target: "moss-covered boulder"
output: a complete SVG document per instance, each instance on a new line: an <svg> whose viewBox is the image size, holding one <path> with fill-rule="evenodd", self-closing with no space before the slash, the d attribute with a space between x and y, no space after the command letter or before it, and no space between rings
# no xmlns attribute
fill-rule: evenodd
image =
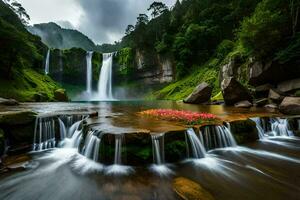
<svg viewBox="0 0 300 200"><path fill-rule="evenodd" d="M54 96L56 100L62 102L66 102L68 101L68 97L66 93L66 90L64 89L59 89L54 92Z"/></svg>
<svg viewBox="0 0 300 200"><path fill-rule="evenodd" d="M214 200L214 197L206 190L199 184L193 181L183 177L178 177L173 180L173 188L180 198L184 200Z"/></svg>
<svg viewBox="0 0 300 200"><path fill-rule="evenodd" d="M258 134L258 133L255 122L253 122L253 121L249 119L247 120L234 121L230 123L231 127L231 131L235 138L238 144L243 144L253 142L259 139Z"/></svg>

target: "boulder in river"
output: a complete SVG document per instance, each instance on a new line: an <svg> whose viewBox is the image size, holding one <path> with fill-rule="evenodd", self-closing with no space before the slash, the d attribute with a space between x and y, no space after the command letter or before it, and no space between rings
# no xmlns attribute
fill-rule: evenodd
<svg viewBox="0 0 300 200"><path fill-rule="evenodd" d="M300 115L300 97L285 97L283 101L282 102L279 107L280 111L281 112L285 114L294 115Z"/></svg>
<svg viewBox="0 0 300 200"><path fill-rule="evenodd" d="M185 103L196 104L205 103L209 101L211 97L212 92L212 88L208 84L204 82L204 83L199 84L195 89L191 95L184 100Z"/></svg>
<svg viewBox="0 0 300 200"><path fill-rule="evenodd" d="M63 102L67 102L68 100L67 93L66 95L66 90L62 89L59 89L54 92L54 96L57 101Z"/></svg>
<svg viewBox="0 0 300 200"><path fill-rule="evenodd" d="M288 92L294 90L300 89L300 78L296 79L286 81L279 83L277 87L278 89L279 90L283 92Z"/></svg>
<svg viewBox="0 0 300 200"><path fill-rule="evenodd" d="M261 85L255 88L255 96L258 98L263 98L268 96L269 92L270 89L274 88L273 85L269 84L263 84L265 85Z"/></svg>
<svg viewBox="0 0 300 200"><path fill-rule="evenodd" d="M247 100L243 101L241 101L235 104L234 106L238 108L249 108L253 106L253 104Z"/></svg>
<svg viewBox="0 0 300 200"><path fill-rule="evenodd" d="M18 101L17 101L14 99L5 99L0 97L0 105L10 106L14 106L19 104Z"/></svg>
<svg viewBox="0 0 300 200"><path fill-rule="evenodd" d="M246 88L236 80L232 77L223 80L221 86L224 99L226 104L229 105L233 105L238 102L242 101L247 100L251 102L252 101L252 97L250 94L250 93L247 88Z"/></svg>
<svg viewBox="0 0 300 200"><path fill-rule="evenodd" d="M269 92L269 97L268 95L269 99L270 99L275 102L278 103L280 103L284 98L284 97L281 92L277 91L279 90L271 89Z"/></svg>
<svg viewBox="0 0 300 200"><path fill-rule="evenodd" d="M214 200L214 197L200 185L197 183L193 181L183 177L179 177L174 179L173 184L174 191L184 200Z"/></svg>

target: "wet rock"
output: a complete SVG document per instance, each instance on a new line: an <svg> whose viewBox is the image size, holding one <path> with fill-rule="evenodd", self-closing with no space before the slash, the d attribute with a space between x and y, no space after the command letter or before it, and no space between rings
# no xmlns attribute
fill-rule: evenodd
<svg viewBox="0 0 300 200"><path fill-rule="evenodd" d="M269 91L269 97L268 95L269 99L270 99L275 102L278 103L280 103L284 98L285 97L280 94L283 94L278 91L279 90L272 89Z"/></svg>
<svg viewBox="0 0 300 200"><path fill-rule="evenodd" d="M252 107L252 103L250 103L250 102L246 100L247 101L241 101L235 104L234 106L238 108L248 108Z"/></svg>
<svg viewBox="0 0 300 200"><path fill-rule="evenodd" d="M230 128L232 133L238 144L244 144L254 142L258 139L258 134L255 122L251 121L253 120L247 119L249 120L242 120L230 122Z"/></svg>
<svg viewBox="0 0 300 200"><path fill-rule="evenodd" d="M212 92L212 88L208 84L204 82L204 83L199 84L195 89L191 95L184 100L184 103L194 104L198 104L208 102L210 100Z"/></svg>
<svg viewBox="0 0 300 200"><path fill-rule="evenodd" d="M265 85L261 85L255 88L255 96L259 98L260 97L267 97L269 93L269 90L275 87L272 86L274 85L268 84L263 84Z"/></svg>
<svg viewBox="0 0 300 200"><path fill-rule="evenodd" d="M251 101L252 101L252 98L247 88L246 88L242 85L236 80L232 77L231 78L225 79L222 82L221 86L224 99L226 104L229 105L233 105L238 102L246 100Z"/></svg>
<svg viewBox="0 0 300 200"><path fill-rule="evenodd" d="M54 96L57 101L63 102L67 102L68 100L67 93L66 95L66 90L62 89L59 89L54 92Z"/></svg>
<svg viewBox="0 0 300 200"><path fill-rule="evenodd" d="M281 112L285 114L296 115L300 115L300 97L285 97L283 101L280 105L279 107L280 111Z"/></svg>
<svg viewBox="0 0 300 200"><path fill-rule="evenodd" d="M278 109L278 105L273 103L271 103L264 106L264 107L268 109Z"/></svg>
<svg viewBox="0 0 300 200"><path fill-rule="evenodd" d="M300 78L296 79L295 79L282 82L278 84L277 89L283 92L288 92L294 90L300 89Z"/></svg>
<svg viewBox="0 0 300 200"><path fill-rule="evenodd" d="M26 124L30 123L34 121L36 117L36 113L29 111L8 111L6 112L0 112L0 124L11 125L19 125Z"/></svg>
<svg viewBox="0 0 300 200"><path fill-rule="evenodd" d="M17 101L14 99L5 99L0 97L0 105L11 106L19 105L18 101Z"/></svg>
<svg viewBox="0 0 300 200"><path fill-rule="evenodd" d="M269 99L267 98L262 98L264 99L259 99L255 101L255 105L258 107L262 107L269 103Z"/></svg>
<svg viewBox="0 0 300 200"><path fill-rule="evenodd" d="M214 200L214 197L206 190L200 185L197 183L193 181L183 177L179 177L173 180L173 188L176 193L184 200Z"/></svg>

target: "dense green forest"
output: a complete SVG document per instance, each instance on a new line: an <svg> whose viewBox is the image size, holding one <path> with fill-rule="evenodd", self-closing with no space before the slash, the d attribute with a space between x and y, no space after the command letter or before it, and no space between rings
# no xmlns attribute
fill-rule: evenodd
<svg viewBox="0 0 300 200"><path fill-rule="evenodd" d="M258 61L264 63L270 61L284 67L292 72L299 72L299 69L295 70L300 55L299 12L299 0L185 0L181 1L177 0L176 4L170 10L162 2L155 2L147 9L152 13L151 18L145 14L140 14L135 25L129 25L126 30L126 34L122 40L117 46L126 48L126 52L130 49L129 55L133 55L138 51L142 52L147 56L146 67L152 67L151 62L156 55L166 56L173 60L175 68L175 81L161 90L153 93L151 98L168 99L181 99L185 97L201 82L207 81L214 89L213 95L219 94L216 98L220 97L220 80L219 76L222 66L232 61L238 62L236 79L249 88L253 85L258 85L266 82L249 81L249 68L253 63ZM135 70L126 70L128 76L135 77ZM281 81L275 78L279 75L275 74L272 80L267 79L264 81ZM293 78L294 74L287 74L288 78ZM127 69L132 68L132 64L128 64ZM133 59L129 57L127 61Z"/></svg>
<svg viewBox="0 0 300 200"><path fill-rule="evenodd" d="M29 33L26 29L24 23L26 24L23 18L20 19L20 15L26 14L26 13L19 3L15 8L0 0L0 81L0 96L6 98L14 98L21 101L55 101L55 93L61 92L60 86L55 83L50 77L43 75L42 68L44 60L44 56L48 50L47 46L42 43L40 38Z"/></svg>

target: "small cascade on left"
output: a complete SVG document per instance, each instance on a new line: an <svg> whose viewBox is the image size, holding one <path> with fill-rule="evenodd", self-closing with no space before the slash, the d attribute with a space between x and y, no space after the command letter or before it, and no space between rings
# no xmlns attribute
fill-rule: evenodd
<svg viewBox="0 0 300 200"><path fill-rule="evenodd" d="M45 74L48 75L50 70L49 71L50 59L50 49L48 49L45 63Z"/></svg>
<svg viewBox="0 0 300 200"><path fill-rule="evenodd" d="M34 151L40 151L45 150L50 148L54 148L56 145L55 126L55 122L53 118L49 117L45 117L43 118L37 118L36 120L34 133L33 150Z"/></svg>

